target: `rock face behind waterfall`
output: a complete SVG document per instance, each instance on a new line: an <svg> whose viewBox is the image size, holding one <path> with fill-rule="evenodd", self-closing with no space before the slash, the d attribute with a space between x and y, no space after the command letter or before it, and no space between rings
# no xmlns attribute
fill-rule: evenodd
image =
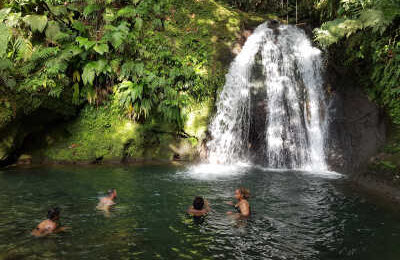
<svg viewBox="0 0 400 260"><path fill-rule="evenodd" d="M329 97L328 114L329 112L328 135L326 145L327 161L331 169L337 171L347 173L359 173L365 170L371 157L375 155L378 151L386 142L386 132L385 115L374 103L370 101L365 93L358 87L356 82L348 72L340 69L333 60L329 61L326 76L327 88L330 92Z"/></svg>
<svg viewBox="0 0 400 260"><path fill-rule="evenodd" d="M323 90L322 74L323 70L321 52L312 46L311 42L303 31L293 26L281 25L271 27L267 22L258 27L248 39L241 52L232 63L223 89L217 104L217 113L210 126L212 140L208 143L209 151L209 158L210 162L229 163L240 161L252 161L273 168L307 169L326 170L324 149L327 117L325 113L325 94Z"/></svg>

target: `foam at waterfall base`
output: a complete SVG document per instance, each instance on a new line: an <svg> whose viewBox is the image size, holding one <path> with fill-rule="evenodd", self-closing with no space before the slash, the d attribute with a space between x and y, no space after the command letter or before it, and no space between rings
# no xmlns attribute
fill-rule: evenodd
<svg viewBox="0 0 400 260"><path fill-rule="evenodd" d="M253 166L249 163L245 162L239 162L235 164L227 164L207 163L203 163L191 166L186 169L183 174L191 178L203 180L212 180L231 177L244 174Z"/></svg>
<svg viewBox="0 0 400 260"><path fill-rule="evenodd" d="M256 168L262 171L269 172L288 172L305 174L309 175L313 175L319 177L330 179L338 179L343 178L346 176L342 174L334 171L332 171L321 169L296 169L276 168L264 167L259 165L255 165L254 168Z"/></svg>
<svg viewBox="0 0 400 260"><path fill-rule="evenodd" d="M180 173L187 177L194 179L205 180L216 180L230 178L237 176L244 175L252 169L257 169L264 172L281 172L279 173L285 172L288 174L294 174L292 173L301 174L312 175L319 178L335 179L339 179L345 177L343 174L337 172L324 170L314 169L290 169L274 168L264 167L260 165L254 165L248 162L240 162L233 164L202 163L195 165L190 166L182 172Z"/></svg>

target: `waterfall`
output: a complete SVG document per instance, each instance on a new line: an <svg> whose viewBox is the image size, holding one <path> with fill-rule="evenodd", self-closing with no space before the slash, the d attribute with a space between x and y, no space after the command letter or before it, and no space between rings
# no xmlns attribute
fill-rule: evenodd
<svg viewBox="0 0 400 260"><path fill-rule="evenodd" d="M323 70L321 52L317 48L313 47L311 42L302 30L290 25L277 25L272 29L268 22L257 27L253 34L249 37L240 53L231 64L229 72L226 76L226 82L217 102L217 112L210 125L211 140L207 143L208 151L208 159L210 163L232 164L238 162L259 162L271 168L277 168L311 170L326 170L324 147L326 117L324 113L325 103L322 74Z"/></svg>

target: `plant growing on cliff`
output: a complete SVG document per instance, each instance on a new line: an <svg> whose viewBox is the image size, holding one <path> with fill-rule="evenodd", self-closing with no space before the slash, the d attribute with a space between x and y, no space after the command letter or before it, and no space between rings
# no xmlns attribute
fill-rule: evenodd
<svg viewBox="0 0 400 260"><path fill-rule="evenodd" d="M318 43L325 48L330 47L341 46L345 47L345 64L357 72L360 83L364 85L370 97L382 106L386 108L391 117L392 121L396 124L400 124L400 44L399 40L400 30L398 26L400 17L400 2L392 0L341 0L338 12L338 17L334 20L326 22L319 28L315 29L315 38Z"/></svg>

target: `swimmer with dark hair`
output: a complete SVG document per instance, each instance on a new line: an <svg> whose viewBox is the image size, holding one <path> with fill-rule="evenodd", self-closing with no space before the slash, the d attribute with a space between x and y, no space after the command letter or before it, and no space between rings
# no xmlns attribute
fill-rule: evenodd
<svg viewBox="0 0 400 260"><path fill-rule="evenodd" d="M191 215L196 217L200 217L205 215L210 211L210 207L207 200L204 200L202 197L198 196L194 199L192 206L187 210L187 213Z"/></svg>
<svg viewBox="0 0 400 260"><path fill-rule="evenodd" d="M41 222L31 233L34 236L38 237L42 237L48 235L52 233L56 233L67 230L66 229L66 227L59 227L59 223L58 222L60 215L60 209L58 208L53 208L48 211L47 215L47 219Z"/></svg>
<svg viewBox="0 0 400 260"><path fill-rule="evenodd" d="M107 212L111 209L109 208L117 203L114 202L114 200L117 196L117 193L115 188L108 190L107 195L103 197L101 197L99 202L97 206L97 209L102 210Z"/></svg>
<svg viewBox="0 0 400 260"><path fill-rule="evenodd" d="M228 215L233 215L237 217L249 217L251 213L250 209L250 205L248 201L250 197L250 193L249 190L243 187L239 187L241 188L235 190L235 195L234 195L238 202L235 205L232 201L227 204L234 206L237 211L237 213L230 211L227 212Z"/></svg>

